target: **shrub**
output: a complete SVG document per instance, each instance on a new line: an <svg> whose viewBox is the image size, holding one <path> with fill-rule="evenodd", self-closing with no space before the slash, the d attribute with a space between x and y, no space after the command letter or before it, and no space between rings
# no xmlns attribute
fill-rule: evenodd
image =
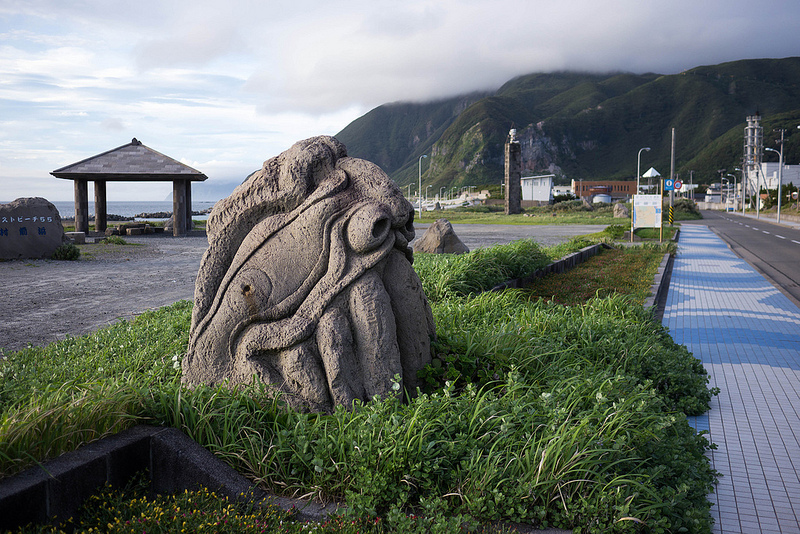
<svg viewBox="0 0 800 534"><path fill-rule="evenodd" d="M77 246L71 243L66 243L68 244L63 244L56 249L52 255L52 259L57 260L61 260L74 261L79 259L80 255L80 251Z"/></svg>
<svg viewBox="0 0 800 534"><path fill-rule="evenodd" d="M675 214L680 213L695 215L699 217L701 214L699 209L696 203L691 199L683 198L679 198L674 200L673 205L673 211Z"/></svg>

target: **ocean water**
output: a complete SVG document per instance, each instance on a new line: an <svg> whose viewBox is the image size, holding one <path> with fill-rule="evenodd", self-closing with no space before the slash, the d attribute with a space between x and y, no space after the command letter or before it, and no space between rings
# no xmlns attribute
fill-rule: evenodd
<svg viewBox="0 0 800 534"><path fill-rule="evenodd" d="M144 213L167 212L172 212L173 206L172 201L107 201L107 213L127 217L135 217L140 214ZM58 210L61 218L74 218L75 213L74 206L74 201L54 201L53 203ZM192 201L192 209L195 211L201 211L212 207L215 202L207 201ZM94 202L90 199L88 209L91 218L94 214ZM196 215L192 218L199 220L205 219L208 215Z"/></svg>

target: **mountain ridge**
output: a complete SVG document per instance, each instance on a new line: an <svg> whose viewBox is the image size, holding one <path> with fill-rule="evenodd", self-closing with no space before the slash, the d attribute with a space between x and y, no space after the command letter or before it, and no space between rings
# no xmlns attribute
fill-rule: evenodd
<svg viewBox="0 0 800 534"><path fill-rule="evenodd" d="M514 77L492 92L479 92L423 103L401 102L381 105L349 124L335 136L348 146L348 154L376 162L400 185L416 189L419 156L428 154L429 164L423 164L423 187L452 187L499 184L504 176L503 147L510 127L516 128L522 149L524 174L556 173L561 183L571 180L635 179L638 149L651 146L652 150L642 157L642 172L653 165L663 175L668 175L672 128L676 129L676 174L687 179L691 170L695 183L710 183L719 178L719 170L741 166L745 117L761 112L765 147L775 147L771 133L777 128L787 129L784 162L800 161L800 57L778 59L750 59L696 67L676 74L614 72L604 73L561 71L535 73Z"/></svg>

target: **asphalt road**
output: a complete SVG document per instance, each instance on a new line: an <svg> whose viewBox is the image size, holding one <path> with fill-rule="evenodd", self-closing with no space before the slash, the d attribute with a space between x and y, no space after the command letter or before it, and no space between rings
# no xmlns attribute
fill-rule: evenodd
<svg viewBox="0 0 800 534"><path fill-rule="evenodd" d="M703 221L682 221L681 224L705 224L729 245L732 251L751 265L771 282L771 283L800 307L800 228L776 224L765 219L757 219L728 212L703 211Z"/></svg>

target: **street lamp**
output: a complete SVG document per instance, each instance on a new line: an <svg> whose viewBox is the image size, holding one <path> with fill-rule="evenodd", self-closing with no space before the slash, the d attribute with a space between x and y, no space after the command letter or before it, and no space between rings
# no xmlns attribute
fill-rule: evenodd
<svg viewBox="0 0 800 534"><path fill-rule="evenodd" d="M782 133L781 145L781 149L780 151L767 147L763 150L779 153L778 186L778 196L777 215L776 222L780 224L781 206L782 184L782 176L783 158L782 154L783 148L783 135Z"/></svg>
<svg viewBox="0 0 800 534"><path fill-rule="evenodd" d="M441 186L443 187L440 187L439 195L439 199L442 200L443 200L442 190L446 189L446 186Z"/></svg>
<svg viewBox="0 0 800 534"><path fill-rule="evenodd" d="M722 195L723 191L728 188L723 188L724 185L728 185L729 184L729 180L727 178L721 177L720 192L721 197L720 201L722 199ZM727 206L728 200L730 195L728 193L725 198L725 211L727 211Z"/></svg>
<svg viewBox="0 0 800 534"><path fill-rule="evenodd" d="M422 216L422 193L421 172L421 163L422 159L427 157L427 154L422 154L419 159L419 196L419 217L421 222Z"/></svg>
<svg viewBox="0 0 800 534"><path fill-rule="evenodd" d="M644 147L639 150L637 157L637 187L636 194L640 193L639 189L640 183L640 165L641 155L642 151L648 151L648 152L652 149L649 147Z"/></svg>
<svg viewBox="0 0 800 534"><path fill-rule="evenodd" d="M736 201L737 181L735 175L729 173L725 175L733 178L734 180L733 202L733 210L735 213L736 209Z"/></svg>
<svg viewBox="0 0 800 534"><path fill-rule="evenodd" d="M434 185L428 185L427 187L426 185L425 196L425 201L427 204L428 200L428 189L432 187Z"/></svg>
<svg viewBox="0 0 800 534"><path fill-rule="evenodd" d="M408 187L407 197L410 198L411 194L410 196L410 188L411 188L413 184L409 183L407 187Z"/></svg>

